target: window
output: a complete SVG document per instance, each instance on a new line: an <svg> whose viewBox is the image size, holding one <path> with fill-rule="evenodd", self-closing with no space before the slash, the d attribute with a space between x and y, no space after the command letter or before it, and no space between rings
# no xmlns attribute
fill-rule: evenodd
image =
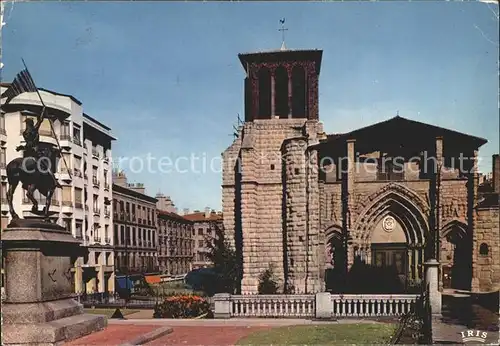
<svg viewBox="0 0 500 346"><path fill-rule="evenodd" d="M81 131L79 127L78 126L77 128L75 124L73 127L73 142L76 144L81 146Z"/></svg>
<svg viewBox="0 0 500 346"><path fill-rule="evenodd" d="M275 169L275 165L273 164L271 164L270 167L271 170L274 170Z"/></svg>
<svg viewBox="0 0 500 346"><path fill-rule="evenodd" d="M78 208L82 208L83 206L82 198L83 192L81 188L79 188L75 187L75 207Z"/></svg>
<svg viewBox="0 0 500 346"><path fill-rule="evenodd" d="M80 222L76 222L75 225L75 234L76 238L80 239L82 238L83 224Z"/></svg>
<svg viewBox="0 0 500 346"><path fill-rule="evenodd" d="M5 168L7 163L6 160L6 148L0 148L0 168Z"/></svg>
<svg viewBox="0 0 500 346"><path fill-rule="evenodd" d="M378 165L377 180L385 181L404 180L404 162L398 162L394 159L386 157L382 157Z"/></svg>
<svg viewBox="0 0 500 346"><path fill-rule="evenodd" d="M70 132L70 123L68 122L64 122L61 124L60 133L60 139L63 140L69 140L71 139Z"/></svg>
<svg viewBox="0 0 500 346"><path fill-rule="evenodd" d="M198 243L198 247L204 247L205 243L204 245L204 240L199 240Z"/></svg>
<svg viewBox="0 0 500 346"><path fill-rule="evenodd" d="M72 225L72 220L70 219L64 219L65 228L67 232L71 233Z"/></svg>
<svg viewBox="0 0 500 346"><path fill-rule="evenodd" d="M99 206L98 199L98 195L93 195L93 210L95 213L99 213Z"/></svg>
<svg viewBox="0 0 500 346"><path fill-rule="evenodd" d="M481 256L487 256L489 253L489 248L487 244L485 243L481 243L479 251Z"/></svg>
<svg viewBox="0 0 500 346"><path fill-rule="evenodd" d="M72 187L70 186L63 186L62 189L62 202L64 206L72 206Z"/></svg>
<svg viewBox="0 0 500 346"><path fill-rule="evenodd" d="M203 232L203 228L199 228L198 231L198 235L203 235L204 233Z"/></svg>
<svg viewBox="0 0 500 346"><path fill-rule="evenodd" d="M108 239L109 233L109 225L105 225L105 239Z"/></svg>

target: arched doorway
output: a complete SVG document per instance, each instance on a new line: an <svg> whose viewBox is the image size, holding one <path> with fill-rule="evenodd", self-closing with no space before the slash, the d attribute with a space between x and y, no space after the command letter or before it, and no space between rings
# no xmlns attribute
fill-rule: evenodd
<svg viewBox="0 0 500 346"><path fill-rule="evenodd" d="M441 247L440 251L441 273L441 279L443 284L443 288L449 288L466 290L470 290L471 278L471 260L472 258L470 242L468 238L467 225L458 221L452 221L444 226L441 233Z"/></svg>
<svg viewBox="0 0 500 346"><path fill-rule="evenodd" d="M379 290L385 290L385 293L394 293L402 291L415 291L419 290L424 277L423 264L426 258L426 240L428 236L428 228L426 214L428 208L425 202L411 190L399 184L392 184L386 186L368 198L368 201L356 221L353 231L353 243L352 250L349 254L349 263L354 262L354 258L361 256L374 276L379 278L377 282L386 284L380 286ZM357 253L353 253L355 248Z"/></svg>
<svg viewBox="0 0 500 346"><path fill-rule="evenodd" d="M344 281L343 279L343 275L345 271L345 257L342 237L341 228L337 226L333 226L326 230L325 263L325 286L327 291L332 292L340 292Z"/></svg>

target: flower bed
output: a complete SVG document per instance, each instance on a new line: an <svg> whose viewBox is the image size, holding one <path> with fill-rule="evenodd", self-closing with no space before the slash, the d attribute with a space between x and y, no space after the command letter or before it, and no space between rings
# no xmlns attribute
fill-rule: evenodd
<svg viewBox="0 0 500 346"><path fill-rule="evenodd" d="M204 314L209 314L210 310L210 305L204 298L194 295L179 295L166 298L163 302L156 305L154 311L153 318L194 318Z"/></svg>

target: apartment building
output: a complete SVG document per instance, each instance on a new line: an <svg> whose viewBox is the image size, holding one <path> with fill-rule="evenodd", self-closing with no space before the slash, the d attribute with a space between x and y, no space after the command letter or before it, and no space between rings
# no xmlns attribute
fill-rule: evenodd
<svg viewBox="0 0 500 346"><path fill-rule="evenodd" d="M51 123L48 119L44 120L39 130L40 141L56 146L58 141L63 152L57 163L58 168L56 176L63 188L55 191L50 209L54 214L51 218L70 232L78 239L82 239L82 245L90 249L87 257L77 259L73 276L75 292L99 292L114 291L113 243L109 232L113 221L110 207L112 196L110 171L111 143L115 139L111 133L111 129L83 112L82 103L74 97L44 89L39 89L42 98L48 110L49 116L55 118ZM24 93L14 98L8 105L2 105L2 112L0 116L0 167L1 189L1 222L2 230L10 221L6 196L7 180L5 164L22 154L14 149L23 143L22 133L25 128L25 120L29 117L35 120L41 109L41 103L36 93ZM30 216L31 204L26 197L24 191L19 186L13 198L14 207L20 216ZM39 203L40 211L46 199L36 191L35 196ZM2 94L9 84L2 84Z"/></svg>
<svg viewBox="0 0 500 346"><path fill-rule="evenodd" d="M161 194L156 195L157 202L158 253L159 268L162 273L174 276L188 273L193 268L194 246L194 233L193 222L178 214L176 209L169 196L165 196Z"/></svg>
<svg viewBox="0 0 500 346"><path fill-rule="evenodd" d="M212 267L212 263L208 260L206 255L209 250L207 246L207 242L216 238L216 230L219 226L222 230L223 218L222 212L217 212L208 207L203 211L196 210L192 213L190 213L185 209L183 217L188 220L193 222L193 228L192 233L194 242L193 269Z"/></svg>
<svg viewBox="0 0 500 346"><path fill-rule="evenodd" d="M128 183L125 173L115 171L113 174L113 196L114 228L113 232L115 249L115 261L117 273L122 274L152 273L158 271L158 267L157 246L158 242L157 237L156 220L157 216L156 207L157 199L147 195L143 184L137 183Z"/></svg>

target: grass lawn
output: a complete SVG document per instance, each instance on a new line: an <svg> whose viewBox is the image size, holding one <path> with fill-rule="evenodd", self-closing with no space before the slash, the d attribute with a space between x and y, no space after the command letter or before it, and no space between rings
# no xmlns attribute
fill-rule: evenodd
<svg viewBox="0 0 500 346"><path fill-rule="evenodd" d="M112 316L116 309L98 309L100 308L93 309L89 308L85 308L83 312L91 314L103 315L107 316L109 318ZM123 316L138 312L140 310L124 309L120 309L121 312Z"/></svg>
<svg viewBox="0 0 500 346"><path fill-rule="evenodd" d="M238 341L237 345L334 345L357 344L388 344L396 328L396 324L378 323L368 323L364 324L335 324L307 325L280 327L265 331L256 332Z"/></svg>

